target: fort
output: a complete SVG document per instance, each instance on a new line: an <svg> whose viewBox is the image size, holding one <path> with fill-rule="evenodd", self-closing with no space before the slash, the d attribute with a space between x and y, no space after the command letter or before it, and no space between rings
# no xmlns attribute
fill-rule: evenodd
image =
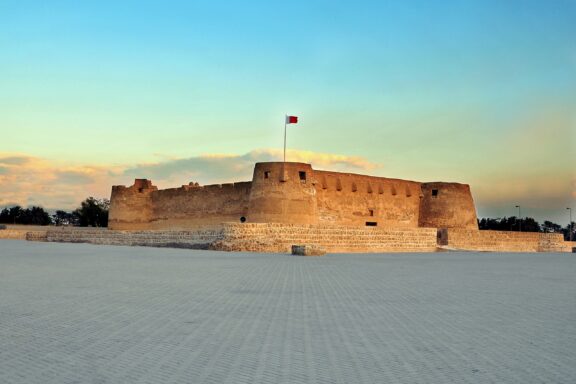
<svg viewBox="0 0 576 384"><path fill-rule="evenodd" d="M429 183L312 169L311 164L290 162L256 163L251 181L202 186L195 182L176 188L160 190L148 179L136 179L132 186L112 186L108 232L96 231L90 235L64 231L48 233L48 241L82 241L105 244L169 246L242 251L287 252L292 245L307 244L321 247L331 252L435 251L439 249L453 249L495 251L571 251L570 245L558 234L528 233L478 230L476 210L469 185L464 184L440 182Z"/></svg>
<svg viewBox="0 0 576 384"><path fill-rule="evenodd" d="M477 219L473 199L468 185L455 183L427 183L354 174L314 170L310 164L300 163L267 162L255 164L252 181L202 186L195 183L171 189L159 190L148 179L137 179L131 187L117 186L112 187L109 222L109 228L115 230L185 230L227 222L250 223L276 223L310 225L367 226L394 228L454 228L477 229Z"/></svg>
<svg viewBox="0 0 576 384"><path fill-rule="evenodd" d="M513 252L571 252L575 243L564 241L562 234L478 230L476 210L470 188L467 184L439 182L422 182L312 169L310 164L290 162L256 163L251 181L202 186L193 182L180 187L160 190L148 179L136 179L132 186L112 186L108 228L36 228L32 230L16 228L0 231L0 237L44 241L139 246L172 247L234 251L269 252L285 253L297 246L329 252L432 252L440 250L459 250Z"/></svg>

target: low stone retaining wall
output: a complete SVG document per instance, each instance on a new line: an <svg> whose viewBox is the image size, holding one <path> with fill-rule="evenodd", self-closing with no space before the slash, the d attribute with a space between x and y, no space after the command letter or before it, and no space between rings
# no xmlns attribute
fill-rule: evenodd
<svg viewBox="0 0 576 384"><path fill-rule="evenodd" d="M116 231L104 229L63 229L47 231L46 240L53 242L67 242L118 245L168 247L221 250L231 251L272 252L290 253L292 245L298 244L318 246L329 252L406 252L410 251L429 252L436 250L436 230L429 228L403 229L367 228L355 228L335 226L295 225L263 223L240 224L236 223L225 223L219 226L191 231Z"/></svg>
<svg viewBox="0 0 576 384"><path fill-rule="evenodd" d="M77 228L71 227L43 230L8 229L0 231L0 238L23 239L34 241L85 243L115 245L165 247L238 251L291 253L291 245L305 245L322 248L330 253L342 252L351 253L392 252L431 252L437 250L437 230L433 228L421 228L399 229L376 227L347 227L327 225L296 225L273 223L224 223L220 225L185 231L116 231L103 228ZM479 251L520 252L571 252L576 243L564 242L561 234L497 231L484 231L460 229L444 229L439 231L438 244L448 249Z"/></svg>
<svg viewBox="0 0 576 384"><path fill-rule="evenodd" d="M291 245L311 245L318 246L331 253L341 252L352 253L391 252L431 252L436 251L436 228L415 228L399 229L372 227L350 227L327 225L295 225L275 223L224 223L223 239L212 245L213 249L236 251L273 252L291 253Z"/></svg>
<svg viewBox="0 0 576 384"><path fill-rule="evenodd" d="M208 249L211 243L222 238L222 227L218 228L202 229L192 231L115 231L104 228L94 229L71 229L47 231L46 241L55 242L88 243L94 244L113 245L140 246L166 247L200 249Z"/></svg>
<svg viewBox="0 0 576 384"><path fill-rule="evenodd" d="M570 252L571 250L565 243L562 234L552 233L520 232L483 230L447 229L443 234L442 239L448 247L461 250L489 251L510 252Z"/></svg>
<svg viewBox="0 0 576 384"><path fill-rule="evenodd" d="M28 232L27 230L23 230L17 229L18 230L10 229L3 229L5 230L0 230L0 239L12 239L25 240L26 238L26 233Z"/></svg>

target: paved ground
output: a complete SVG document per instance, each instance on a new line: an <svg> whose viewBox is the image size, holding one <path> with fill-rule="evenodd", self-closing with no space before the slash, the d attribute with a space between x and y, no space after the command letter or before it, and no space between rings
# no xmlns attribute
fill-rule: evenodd
<svg viewBox="0 0 576 384"><path fill-rule="evenodd" d="M576 383L576 254L501 254L473 253L332 255L316 258L263 254L239 254L200 251L63 244L0 240L0 383L57 383L496 383Z"/></svg>

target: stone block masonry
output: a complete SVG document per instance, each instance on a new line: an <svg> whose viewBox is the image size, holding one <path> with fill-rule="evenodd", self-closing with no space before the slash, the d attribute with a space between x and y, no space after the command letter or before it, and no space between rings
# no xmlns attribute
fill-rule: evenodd
<svg viewBox="0 0 576 384"><path fill-rule="evenodd" d="M326 251L324 249L317 246L305 245L293 245L291 251L292 255L301 256L321 256L326 254Z"/></svg>
<svg viewBox="0 0 576 384"><path fill-rule="evenodd" d="M211 243L223 238L223 227L216 228L205 228L192 231L119 231L109 230L105 228L85 229L75 229L71 228L63 230L49 230L46 234L46 241L53 242L85 243L107 245L143 246L181 248L200 249L209 249Z"/></svg>
<svg viewBox="0 0 576 384"><path fill-rule="evenodd" d="M223 239L212 245L213 249L236 251L275 252L290 253L292 245L311 245L320 247L331 253L345 252L354 253L389 252L432 252L436 250L436 230L432 228L407 228L401 229L373 227L351 227L331 225L304 225L273 223L248 223L244 224L224 223Z"/></svg>
<svg viewBox="0 0 576 384"><path fill-rule="evenodd" d="M562 234L554 233L521 232L505 231L497 231L485 230L479 231L453 228L445 230L443 241L448 247L460 250L483 251L520 252L571 252L569 242L564 242Z"/></svg>
<svg viewBox="0 0 576 384"><path fill-rule="evenodd" d="M270 252L289 253L292 245L308 245L320 247L331 253L340 252L364 253L377 252L432 252L436 250L436 230L431 228L390 229L380 228L347 227L326 225L295 225L276 223L225 223L221 225L188 231L118 231L103 229L82 229L48 230L45 239L52 242L64 242L136 246L170 247L232 251Z"/></svg>
<svg viewBox="0 0 576 384"><path fill-rule="evenodd" d="M330 225L302 225L275 223L222 223L224 224L184 231L117 231L104 228L85 228L61 227L44 230L19 228L0 231L0 238L39 241L101 244L108 245L142 246L258 252L289 253L293 244L322 249L330 253L429 252L439 249L479 251L516 252L573 252L576 243L563 241L562 234L495 231L482 231L459 229L445 229L437 231L433 228L417 228L401 229L377 227L353 227Z"/></svg>
<svg viewBox="0 0 576 384"><path fill-rule="evenodd" d="M36 229L32 230L28 229L25 227L20 227L22 228L0 230L0 239L23 240L35 240L39 241L46 236L46 230L40 230Z"/></svg>

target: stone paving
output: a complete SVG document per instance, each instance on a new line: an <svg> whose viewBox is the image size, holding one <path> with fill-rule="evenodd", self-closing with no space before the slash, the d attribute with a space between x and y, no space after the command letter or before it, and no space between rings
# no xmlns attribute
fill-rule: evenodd
<svg viewBox="0 0 576 384"><path fill-rule="evenodd" d="M26 242L0 239L0 384L132 383L558 383L576 383L576 254L435 253L409 254L334 254L312 258L284 255Z"/></svg>

